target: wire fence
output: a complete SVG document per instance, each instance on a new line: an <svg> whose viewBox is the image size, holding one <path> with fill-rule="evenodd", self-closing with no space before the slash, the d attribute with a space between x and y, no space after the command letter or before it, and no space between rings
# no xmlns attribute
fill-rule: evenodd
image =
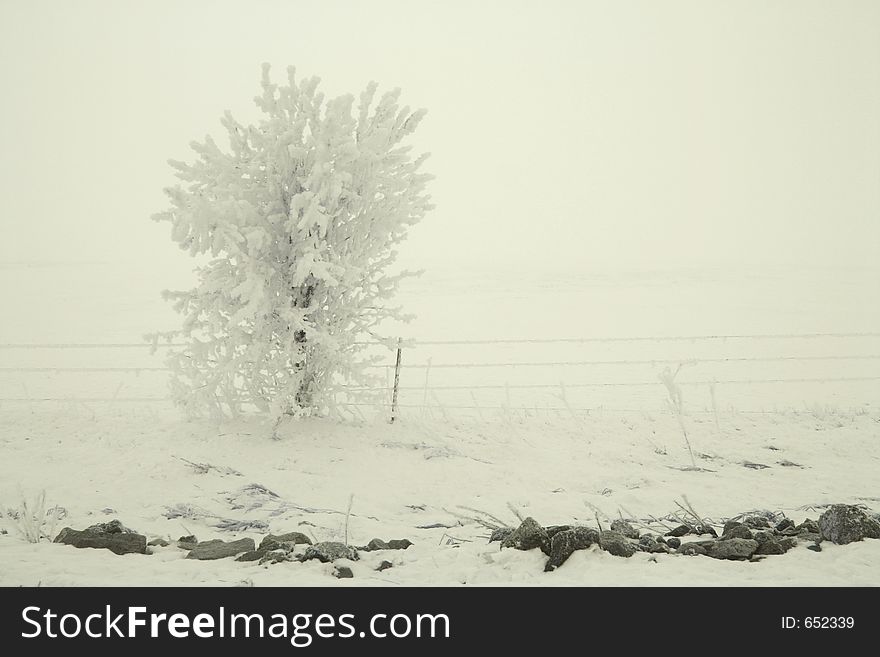
<svg viewBox="0 0 880 657"><path fill-rule="evenodd" d="M682 335L674 336L634 336L612 337L530 338L468 340L404 340L404 346L418 345L423 346L473 345L512 344L600 343L635 342L683 342L694 341L759 340L880 337L880 332L832 332L828 333L749 334ZM106 348L143 348L185 347L186 343L172 342L141 342L139 343L0 343L0 349L75 349ZM384 345L378 341L360 341L353 344L362 345Z"/></svg>
<svg viewBox="0 0 880 657"><path fill-rule="evenodd" d="M532 411L537 409L555 412L588 412L598 407L628 411L645 410L644 397L607 397L598 402L596 396L568 399L579 391L652 389L659 392L650 398L663 401L663 384L657 376L632 376L649 368L701 366L715 369L706 377L676 381L676 385L709 390L715 405L715 386L786 387L821 384L848 386L854 404L869 404L879 399L880 383L880 332L830 332L824 333L748 334L465 340L402 340L399 344L404 357L396 362L390 349L391 361L370 366L387 372L387 384L369 388L343 385L344 392L352 397L339 402L346 407L366 406L411 409ZM41 364L24 363L0 366L0 402L159 403L169 400L166 394L145 394L155 390L147 384L123 396L120 392L126 383L120 383L113 394L99 394L98 387L77 379L77 395L66 394L73 384L65 384L61 393L43 388L32 391L27 385L27 375L73 375L80 378L92 375L135 375L170 372L164 365L100 365L54 364L59 358L44 354ZM716 351L733 342L749 345L774 344L769 354L710 354L629 358L577 358L573 352L585 345L688 343L692 345L710 345ZM182 342L138 343L0 343L4 355L14 352L90 352L112 350L151 353L158 349L184 347ZM509 359L509 348L532 350L548 347L563 348L572 358ZM388 402L358 402L356 394L371 391L387 394ZM458 348L480 347L478 358L471 360L469 353L448 356ZM475 393L502 393L504 397L478 402ZM811 344L809 352L799 354L793 345ZM495 348L501 353L498 361L485 358ZM430 353L422 362L411 359L409 355ZM388 349L388 343L365 342L358 343ZM777 353L780 341L788 343L787 353ZM532 395L550 393L541 404ZM762 392L752 396L763 400L774 397ZM447 356L442 362L432 362L438 352ZM528 397L512 398L515 392L528 393ZM400 402L392 403L394 393L401 394ZM725 368L741 370L725 376ZM392 372L400 384L391 384ZM816 373L803 368L824 368ZM765 412L761 410L740 409L744 412ZM448 395L442 402L437 393ZM773 367L785 368L781 375ZM16 383L15 374L25 377Z"/></svg>

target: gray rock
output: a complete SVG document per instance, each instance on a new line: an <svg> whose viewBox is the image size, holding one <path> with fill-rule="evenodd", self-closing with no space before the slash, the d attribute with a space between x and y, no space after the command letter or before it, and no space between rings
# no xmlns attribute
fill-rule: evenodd
<svg viewBox="0 0 880 657"><path fill-rule="evenodd" d="M807 546L807 549L813 551L817 552L821 552L822 550L821 546L817 543Z"/></svg>
<svg viewBox="0 0 880 657"><path fill-rule="evenodd" d="M354 547L348 546L340 542L322 542L308 547L302 557L303 561L315 559L325 563L334 561L338 559L348 559L354 561L358 560L359 556L357 551Z"/></svg>
<svg viewBox="0 0 880 657"><path fill-rule="evenodd" d="M707 556L717 559L747 559L753 555L758 548L758 542L752 539L738 538L730 538L732 539L720 540L715 542L709 546L706 551Z"/></svg>
<svg viewBox="0 0 880 657"><path fill-rule="evenodd" d="M765 541L760 541L755 554L760 555L779 555L785 553L797 544L797 538L785 536L778 537L767 534Z"/></svg>
<svg viewBox="0 0 880 657"><path fill-rule="evenodd" d="M699 543L695 542L681 544L677 550L678 554L687 556L706 555L707 552L705 547Z"/></svg>
<svg viewBox="0 0 880 657"><path fill-rule="evenodd" d="M756 515L751 516L747 517L743 520L743 524L750 528L755 529L768 529L771 527L769 522L767 518L762 516Z"/></svg>
<svg viewBox="0 0 880 657"><path fill-rule="evenodd" d="M235 541L228 542L217 539L203 542L196 544L190 551L186 558L198 560L213 560L236 556L236 555L255 550L255 543L253 539L249 538L243 538Z"/></svg>
<svg viewBox="0 0 880 657"><path fill-rule="evenodd" d="M354 576L352 571L349 567L345 566L335 566L334 576L339 579L348 578L353 578Z"/></svg>
<svg viewBox="0 0 880 657"><path fill-rule="evenodd" d="M170 545L169 541L159 537L160 538L155 538L149 541L146 545L153 547L166 547Z"/></svg>
<svg viewBox="0 0 880 657"><path fill-rule="evenodd" d="M818 523L820 535L824 539L840 545L863 540L864 538L880 539L880 522L871 517L858 507L850 505L833 505L820 516Z"/></svg>
<svg viewBox="0 0 880 657"><path fill-rule="evenodd" d="M501 548L512 548L526 551L536 548L540 548L544 553L549 555L550 551L550 540L545 530L532 517L527 517L515 530L502 541Z"/></svg>
<svg viewBox="0 0 880 657"><path fill-rule="evenodd" d="M666 544L659 542L654 536L648 535L642 535L639 540L639 549L649 553L668 553L669 549Z"/></svg>
<svg viewBox="0 0 880 657"><path fill-rule="evenodd" d="M179 548L187 550L190 550L199 543L195 535L187 535L179 538L176 543Z"/></svg>
<svg viewBox="0 0 880 657"><path fill-rule="evenodd" d="M299 561L301 558L295 555L285 548L279 548L281 549L271 550L266 552L256 551L256 553L261 555L259 562L259 565L274 564ZM251 555L250 552L245 554Z"/></svg>
<svg viewBox="0 0 880 657"><path fill-rule="evenodd" d="M572 529L572 526L568 525L559 525L555 526L549 526L544 528L549 538L552 540L553 536L558 533L562 531L566 531Z"/></svg>
<svg viewBox="0 0 880 657"><path fill-rule="evenodd" d="M236 557L235 561L240 562L248 562L257 561L261 559L266 555L267 551L261 550L257 550L249 551L242 554Z"/></svg>
<svg viewBox="0 0 880 657"><path fill-rule="evenodd" d="M822 538L820 534L816 533L809 533L805 532L797 534L797 539L803 541L808 542L812 542L817 544L822 542Z"/></svg>
<svg viewBox="0 0 880 657"><path fill-rule="evenodd" d="M674 549L678 549L681 545L681 541L678 537L673 537L665 540L666 545L670 548Z"/></svg>
<svg viewBox="0 0 880 657"><path fill-rule="evenodd" d="M289 532L289 533L278 535L269 534L263 538L258 549L266 551L277 549L283 546L281 545L287 543L294 545L300 544L311 545L313 541L307 536L299 532Z"/></svg>
<svg viewBox="0 0 880 657"><path fill-rule="evenodd" d="M634 528L629 522L621 519L617 519L611 522L611 530L621 534L627 538L637 540L639 537L639 531Z"/></svg>
<svg viewBox="0 0 880 657"><path fill-rule="evenodd" d="M384 560L380 562L380 563L375 570L379 572L381 572L388 569L393 567L393 565L390 561Z"/></svg>
<svg viewBox="0 0 880 657"><path fill-rule="evenodd" d="M615 556L630 557L637 551L636 547L628 541L624 535L615 531L602 531L599 536L599 545L601 549Z"/></svg>
<svg viewBox="0 0 880 657"><path fill-rule="evenodd" d="M735 526L731 527L725 531L722 537L722 540L735 539L735 538L746 539L753 539L753 532L744 524L736 524Z"/></svg>
<svg viewBox="0 0 880 657"><path fill-rule="evenodd" d="M600 537L597 530L587 527L577 527L566 530L556 532L551 540L550 557L545 566L545 572L553 571L564 563L574 551L585 549L598 542Z"/></svg>
<svg viewBox="0 0 880 657"><path fill-rule="evenodd" d="M690 534L694 530L690 526L684 525L679 525L679 526L667 532L664 536L671 537L679 537L684 536Z"/></svg>
<svg viewBox="0 0 880 657"><path fill-rule="evenodd" d="M742 526L743 523L738 521L733 520L729 520L723 525L722 535L728 534L731 529L738 526Z"/></svg>
<svg viewBox="0 0 880 657"><path fill-rule="evenodd" d="M146 537L123 526L120 521L114 520L108 523L100 523L89 527L84 530L75 530L69 527L64 527L54 539L55 543L67 544L77 548L86 548L107 549L118 555L133 553L146 554Z"/></svg>
<svg viewBox="0 0 880 657"><path fill-rule="evenodd" d="M752 534L751 538L752 538L758 542L759 546L768 541L773 540L777 537L769 530L755 530Z"/></svg>
<svg viewBox="0 0 880 657"><path fill-rule="evenodd" d="M783 532L794 530L796 531L795 524L790 518L784 518L778 522L775 527L775 531L782 533Z"/></svg>
<svg viewBox="0 0 880 657"><path fill-rule="evenodd" d="M124 526L117 518L111 521L106 523L99 523L88 527L85 531L89 531L94 533L109 534L137 533L135 531Z"/></svg>
<svg viewBox="0 0 880 657"><path fill-rule="evenodd" d="M694 529L694 533L701 535L710 535L718 539L718 534L714 528L708 525L699 525Z"/></svg>
<svg viewBox="0 0 880 657"><path fill-rule="evenodd" d="M505 527L494 529L490 536L489 542L502 541L502 542L515 531L514 528Z"/></svg>
<svg viewBox="0 0 880 657"><path fill-rule="evenodd" d="M393 539L387 542L377 538L373 538L366 546L357 549L364 551L391 550L406 549L414 544L407 539Z"/></svg>
<svg viewBox="0 0 880 657"><path fill-rule="evenodd" d="M796 527L799 533L804 533L819 534L819 528L818 523L814 520L808 518L798 525Z"/></svg>

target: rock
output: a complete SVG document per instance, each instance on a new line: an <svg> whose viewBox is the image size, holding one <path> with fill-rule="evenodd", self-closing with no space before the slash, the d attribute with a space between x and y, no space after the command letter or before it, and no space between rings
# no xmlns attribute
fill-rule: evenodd
<svg viewBox="0 0 880 657"><path fill-rule="evenodd" d="M758 542L752 539L738 538L730 538L732 539L720 540L715 542L707 548L706 552L707 556L717 559L747 559L755 553L758 547Z"/></svg>
<svg viewBox="0 0 880 657"><path fill-rule="evenodd" d="M238 540L228 542L218 539L197 543L190 551L186 558L198 560L215 560L235 556L239 554L255 550L255 543L253 539L249 538L243 538Z"/></svg>
<svg viewBox="0 0 880 657"><path fill-rule="evenodd" d="M819 534L819 527L817 522L811 519L807 519L795 527L799 533L808 533Z"/></svg>
<svg viewBox="0 0 880 657"><path fill-rule="evenodd" d="M549 555L550 551L550 540L545 530L532 517L527 517L517 528L502 541L501 548L512 548L526 551L536 548L540 548L544 553Z"/></svg>
<svg viewBox="0 0 880 657"><path fill-rule="evenodd" d="M679 554L687 556L706 555L707 551L700 543L691 542L680 545L677 551Z"/></svg>
<svg viewBox="0 0 880 657"><path fill-rule="evenodd" d="M345 566L336 566L334 572L334 576L339 579L348 578L353 578L354 576L352 571L349 567Z"/></svg>
<svg viewBox="0 0 880 657"><path fill-rule="evenodd" d="M667 532L664 536L673 537L679 537L687 535L692 532L692 527L685 525L681 525Z"/></svg>
<svg viewBox="0 0 880 657"><path fill-rule="evenodd" d="M261 542L259 548L261 550L267 551L280 548L283 544L288 543L292 545L302 544L311 545L313 541L307 536L299 532L291 532L281 535L277 535L270 534L264 537Z"/></svg>
<svg viewBox="0 0 880 657"><path fill-rule="evenodd" d="M255 551L256 553L262 555L259 561L259 565L273 564L298 561L301 559L285 548L275 549L267 552ZM251 555L249 551L246 555Z"/></svg>
<svg viewBox="0 0 880 657"><path fill-rule="evenodd" d="M615 556L630 557L637 551L636 547L628 541L624 535L615 531L602 531L599 536L599 545L601 549Z"/></svg>
<svg viewBox="0 0 880 657"><path fill-rule="evenodd" d="M577 527L556 532L551 540L550 557L545 566L545 572L553 571L564 563L574 551L588 548L592 545L599 542L600 536L597 530L587 527Z"/></svg>
<svg viewBox="0 0 880 657"><path fill-rule="evenodd" d="M199 543L195 535L187 535L179 538L176 542L177 546L182 549L190 550Z"/></svg>
<svg viewBox="0 0 880 657"><path fill-rule="evenodd" d="M694 532L699 535L710 535L718 539L718 534L714 528L708 525L701 525L695 528Z"/></svg>
<svg viewBox="0 0 880 657"><path fill-rule="evenodd" d="M621 519L617 519L611 522L611 530L621 534L627 538L637 540L639 537L639 531L634 528L629 522Z"/></svg>
<svg viewBox="0 0 880 657"><path fill-rule="evenodd" d="M797 539L793 537L778 537L770 535L766 535L766 540L760 541L755 554L760 555L777 555L785 553L797 544Z"/></svg>
<svg viewBox="0 0 880 657"><path fill-rule="evenodd" d="M365 546L357 548L360 551L372 551L388 549L388 546L386 542L378 538L374 538Z"/></svg>
<svg viewBox="0 0 880 657"><path fill-rule="evenodd" d="M257 561L266 555L267 551L261 550L259 549L246 552L236 557L235 561L240 562L246 562Z"/></svg>
<svg viewBox="0 0 880 657"><path fill-rule="evenodd" d="M767 518L762 516L754 515L746 517L743 521L743 524L750 528L755 529L770 529L770 524Z"/></svg>
<svg viewBox="0 0 880 657"><path fill-rule="evenodd" d="M640 536L639 543L639 548L644 551L650 553L668 553L669 549L666 544L659 542L654 536L648 535Z"/></svg>
<svg viewBox="0 0 880 657"><path fill-rule="evenodd" d="M722 536L722 540L735 539L735 538L746 539L753 539L753 533L746 525L737 523L736 525L724 531Z"/></svg>
<svg viewBox="0 0 880 657"><path fill-rule="evenodd" d="M100 523L89 527L84 530L75 530L69 527L64 527L54 539L55 543L67 544L77 548L86 548L107 549L118 555L133 553L146 554L146 537L123 526L119 520L114 520L108 523Z"/></svg>
<svg viewBox="0 0 880 657"><path fill-rule="evenodd" d="M752 533L751 539L752 538L758 542L759 546L768 541L772 540L776 538L772 531L768 530L757 530Z"/></svg>
<svg viewBox="0 0 880 657"><path fill-rule="evenodd" d="M775 531L782 533L791 530L795 530L795 524L790 518L784 518L775 525Z"/></svg>
<svg viewBox="0 0 880 657"><path fill-rule="evenodd" d="M733 520L729 520L723 525L722 535L728 534L731 529L738 526L741 526L743 523Z"/></svg>
<svg viewBox="0 0 880 657"><path fill-rule="evenodd" d="M820 536L824 539L841 545L862 540L866 538L880 539L880 522L871 517L858 507L850 505L833 505L820 516L818 523Z"/></svg>
<svg viewBox="0 0 880 657"><path fill-rule="evenodd" d="M678 549L681 545L681 539L674 537L665 540L667 546L673 549Z"/></svg>
<svg viewBox="0 0 880 657"><path fill-rule="evenodd" d="M494 529L490 537L489 542L502 541L502 542L511 534L515 531L514 528L506 527Z"/></svg>
<svg viewBox="0 0 880 657"><path fill-rule="evenodd" d="M817 552L821 552L822 550L821 546L817 543L807 546L807 549L813 551Z"/></svg>
<svg viewBox="0 0 880 657"><path fill-rule="evenodd" d="M155 547L166 547L170 545L169 541L168 541L163 538L154 538L147 543L148 546Z"/></svg>
<svg viewBox="0 0 880 657"><path fill-rule="evenodd" d="M364 551L370 551L394 549L405 549L414 544L407 539L393 539L387 542L377 538L373 538L366 546L357 549Z"/></svg>
<svg viewBox="0 0 880 657"><path fill-rule="evenodd" d="M566 531L572 529L572 526L568 525L558 525L556 526L550 526L545 528L548 538L552 539L554 535L562 531Z"/></svg>
<svg viewBox="0 0 880 657"><path fill-rule="evenodd" d="M379 572L381 572L388 569L393 567L393 565L390 561L384 560L380 562L380 563L375 570Z"/></svg>
<svg viewBox="0 0 880 657"><path fill-rule="evenodd" d="M302 557L303 561L315 559L325 563L334 561L338 559L348 559L354 561L358 560L359 556L357 550L340 542L322 542L308 547Z"/></svg>

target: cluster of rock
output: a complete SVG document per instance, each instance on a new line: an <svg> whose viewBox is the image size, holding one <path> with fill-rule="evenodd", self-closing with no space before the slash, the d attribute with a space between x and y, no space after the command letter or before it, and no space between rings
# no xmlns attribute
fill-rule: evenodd
<svg viewBox="0 0 880 657"><path fill-rule="evenodd" d="M382 550L404 550L414 544L407 539L394 539L387 541L375 538L363 547L353 547L340 542L324 542L313 544L309 537L299 532L291 532L280 535L269 534L263 538L258 547L252 538L225 541L217 539L199 542L195 536L182 536L175 543L176 548L188 551L186 559L213 560L234 557L240 562L258 561L261 565L295 561L300 562L316 559L324 563L331 563L343 558L352 561L360 560L359 552L368 552ZM61 530L53 542L80 548L108 549L119 555L132 553L149 554L151 547L168 547L171 543L159 537L148 542L145 536L123 526L119 519L106 523L93 525L83 530L77 530L67 527ZM338 578L353 577L350 567L337 566L334 573ZM393 566L390 562L382 561L377 568L378 572Z"/></svg>
<svg viewBox="0 0 880 657"><path fill-rule="evenodd" d="M501 547L522 550L540 549L548 558L544 571L556 570L576 551L596 546L614 556L630 557L639 552L693 556L702 555L716 559L757 561L771 555L783 554L801 542L811 543L807 548L820 552L822 540L844 545L867 538L880 539L880 522L854 505L833 505L816 520L808 519L797 525L786 517L778 522L760 514L725 523L720 536L714 528L706 524L681 525L663 534L642 533L625 520L615 520L607 530L583 526L559 525L543 527L529 516L516 528L499 528L492 532L489 542L500 542ZM406 549L414 544L407 539L384 540L376 538L364 546L356 547L339 542L321 542L314 545L309 537L299 532L265 536L258 547L250 537L232 541L214 540L200 542L193 536L183 536L176 541L175 546L188 552L186 559L209 560L236 557L236 561L270 564L316 560L331 564L339 560L358 561L362 552ZM117 554L149 554L152 547L167 547L171 543L158 537L148 543L145 536L125 527L118 519L79 530L65 526L53 541L79 548L107 549ZM336 564L334 574L342 578L354 576L349 567ZM393 566L390 561L382 561L375 570L381 571Z"/></svg>
<svg viewBox="0 0 880 657"><path fill-rule="evenodd" d="M544 570L549 572L558 568L576 551L594 546L615 556L630 557L638 552L676 554L690 556L702 555L717 559L758 561L770 555L783 554L802 541L810 542L809 550L821 551L820 544L824 539L840 545L868 538L880 538L880 523L856 506L834 505L822 514L818 522L808 519L797 525L787 517L773 523L765 516L756 515L744 517L741 521L727 521L720 537L713 527L706 525L681 525L663 534L641 533L625 520L614 520L607 531L584 526L558 525L543 527L532 518L527 518L516 528L499 528L492 532L489 542L500 541L501 547L522 550L540 549L548 558ZM697 540L681 541L686 536L702 537Z"/></svg>
<svg viewBox="0 0 880 657"><path fill-rule="evenodd" d="M147 542L146 537L127 528L117 519L107 523L100 523L89 527L84 530L76 530L69 527L63 528L55 538L53 542L71 545L78 548L100 548L107 549L119 555L134 553L147 554Z"/></svg>

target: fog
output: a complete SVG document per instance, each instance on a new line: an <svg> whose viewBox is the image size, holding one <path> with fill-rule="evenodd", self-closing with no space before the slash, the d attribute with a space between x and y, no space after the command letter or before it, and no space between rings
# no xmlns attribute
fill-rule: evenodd
<svg viewBox="0 0 880 657"><path fill-rule="evenodd" d="M527 268L553 265L558 268L667 267L729 263L866 266L880 256L880 5L874 2L439 2L260 2L3 2L0 26L3 149L0 153L1 262L107 262L184 269L190 265L169 239L168 225L150 222L150 214L166 208L162 188L174 182L167 158L192 159L187 143L208 133L223 137L218 117L228 108L244 123L259 120L252 99L259 89L260 63L269 61L278 80L292 64L302 76L318 75L328 96L358 92L372 79L383 89L401 87L403 103L430 111L412 140L415 150L433 153L426 169L437 176L431 190L437 207L401 247L404 260L418 265L459 262Z"/></svg>
<svg viewBox="0 0 880 657"><path fill-rule="evenodd" d="M852 0L345 0L0 0L0 586L307 586L354 585L531 586L761 586L763 591L806 585L829 587L880 586L880 543L876 537L880 393L880 2ZM393 302L415 317L408 324L389 314L368 248L394 231L368 213L369 230L336 227L333 247L362 278L352 287L305 237L290 256L286 243L251 225L243 238L269 265L220 271L175 309L160 292L194 285L194 261L150 215L170 209L162 188L176 184L168 159L194 161L189 144L210 134L225 149L224 110L246 125L261 120L255 104L264 61L282 86L290 64L299 78L319 76L327 98L359 93L374 79L382 90L402 89L400 104L429 111L407 143L428 158L434 208L400 245L400 265L426 272L403 281ZM383 182L363 195L368 203L418 212L422 202ZM305 209L298 237L322 224L316 201ZM340 165L307 191L328 189L349 172ZM730 614L710 612L717 622L740 621L755 596ZM366 133L378 143L389 123L379 118ZM500 544L487 539L507 524L519 528ZM234 181L243 188L253 183L252 170Z"/></svg>

